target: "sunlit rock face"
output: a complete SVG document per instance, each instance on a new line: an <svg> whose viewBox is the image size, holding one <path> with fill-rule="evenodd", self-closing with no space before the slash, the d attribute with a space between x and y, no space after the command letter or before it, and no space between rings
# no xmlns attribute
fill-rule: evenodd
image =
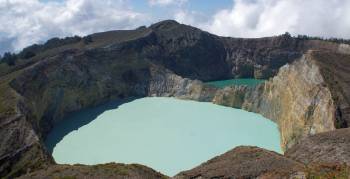
<svg viewBox="0 0 350 179"><path fill-rule="evenodd" d="M240 108L259 113L276 122L279 126L281 133L281 144L284 150L288 149L295 144L298 140L307 136L322 132L333 130L337 127L338 121L346 119L337 119L337 105L332 96L329 86L320 70L317 59L314 58L316 52L310 51L298 60L281 68L276 76L265 83L255 88L251 88L240 86L227 88L218 91L213 99L214 103Z"/></svg>
<svg viewBox="0 0 350 179"><path fill-rule="evenodd" d="M274 120L278 123L281 133L281 144L285 150L290 147L298 140L306 136L335 129L334 123L335 119L335 106L330 92L315 62L311 59L310 54L306 54L299 60L290 65L287 65L281 68L277 76L263 86L264 90L260 97L260 102L258 103L254 102L255 98L252 103L248 103L244 104L243 108L258 112Z"/></svg>

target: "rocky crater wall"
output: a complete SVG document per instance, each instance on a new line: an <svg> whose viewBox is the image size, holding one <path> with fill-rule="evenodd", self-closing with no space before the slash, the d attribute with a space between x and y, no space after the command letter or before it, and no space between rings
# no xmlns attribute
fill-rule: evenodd
<svg viewBox="0 0 350 179"><path fill-rule="evenodd" d="M259 113L270 119L274 120L278 124L281 135L281 145L284 151L286 150L295 144L300 139L310 135L335 129L335 122L336 104L332 98L332 94L325 81L316 62L312 58L312 52L309 52L296 61L281 68L276 76L262 85L257 87L254 91L249 91L242 106L243 109Z"/></svg>
<svg viewBox="0 0 350 179"><path fill-rule="evenodd" d="M174 96L179 98L203 101L210 101L216 104L238 108L258 113L272 120L278 124L281 135L281 146L284 151L293 146L297 141L308 136L323 132L334 130L338 127L336 123L346 123L346 118L337 119L337 103L333 98L333 94L323 76L317 61L314 56L316 52L310 51L297 60L290 64L283 66L279 71L277 75L264 83L254 88L250 88L245 86L239 86L227 87L223 89L217 89L206 85L200 82L182 78L172 74L170 78L161 80L165 83L159 86L163 86L171 82L172 88L167 90L154 88L152 91L157 91L156 96Z"/></svg>

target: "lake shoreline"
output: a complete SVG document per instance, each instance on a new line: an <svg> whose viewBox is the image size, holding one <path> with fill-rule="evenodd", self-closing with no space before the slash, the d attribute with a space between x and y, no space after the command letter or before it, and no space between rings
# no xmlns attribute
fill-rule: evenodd
<svg viewBox="0 0 350 179"><path fill-rule="evenodd" d="M57 140L52 154L57 163L66 164L97 164L110 162L127 163L138 163L149 166L168 175L174 175L178 172L192 168L213 157L221 154L235 147L242 145L254 145L282 153L279 142L279 133L276 124L260 115L242 110L217 105L207 102L199 102L162 97L146 97L123 103L115 108L109 108L98 115L92 114L97 118L76 128L64 136L61 140ZM55 132L61 132L55 127L49 135L53 137ZM79 115L75 114L75 119L70 121L79 121ZM86 118L86 110L81 117ZM270 135L265 131L273 132Z"/></svg>

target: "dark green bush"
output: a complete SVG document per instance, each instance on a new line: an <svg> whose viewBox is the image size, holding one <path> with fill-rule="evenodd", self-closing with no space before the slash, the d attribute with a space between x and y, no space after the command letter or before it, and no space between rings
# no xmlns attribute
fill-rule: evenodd
<svg viewBox="0 0 350 179"><path fill-rule="evenodd" d="M5 63L9 65L10 66L11 66L15 65L17 57L17 55L10 52L6 52L0 60L1 63Z"/></svg>

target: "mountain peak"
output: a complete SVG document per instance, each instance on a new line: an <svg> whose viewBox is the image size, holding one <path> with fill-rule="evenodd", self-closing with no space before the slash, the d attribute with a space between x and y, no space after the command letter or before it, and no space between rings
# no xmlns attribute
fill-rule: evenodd
<svg viewBox="0 0 350 179"><path fill-rule="evenodd" d="M151 25L150 28L155 29L166 29L174 27L180 25L180 23L174 20L164 20L162 21L161 21L157 23Z"/></svg>

